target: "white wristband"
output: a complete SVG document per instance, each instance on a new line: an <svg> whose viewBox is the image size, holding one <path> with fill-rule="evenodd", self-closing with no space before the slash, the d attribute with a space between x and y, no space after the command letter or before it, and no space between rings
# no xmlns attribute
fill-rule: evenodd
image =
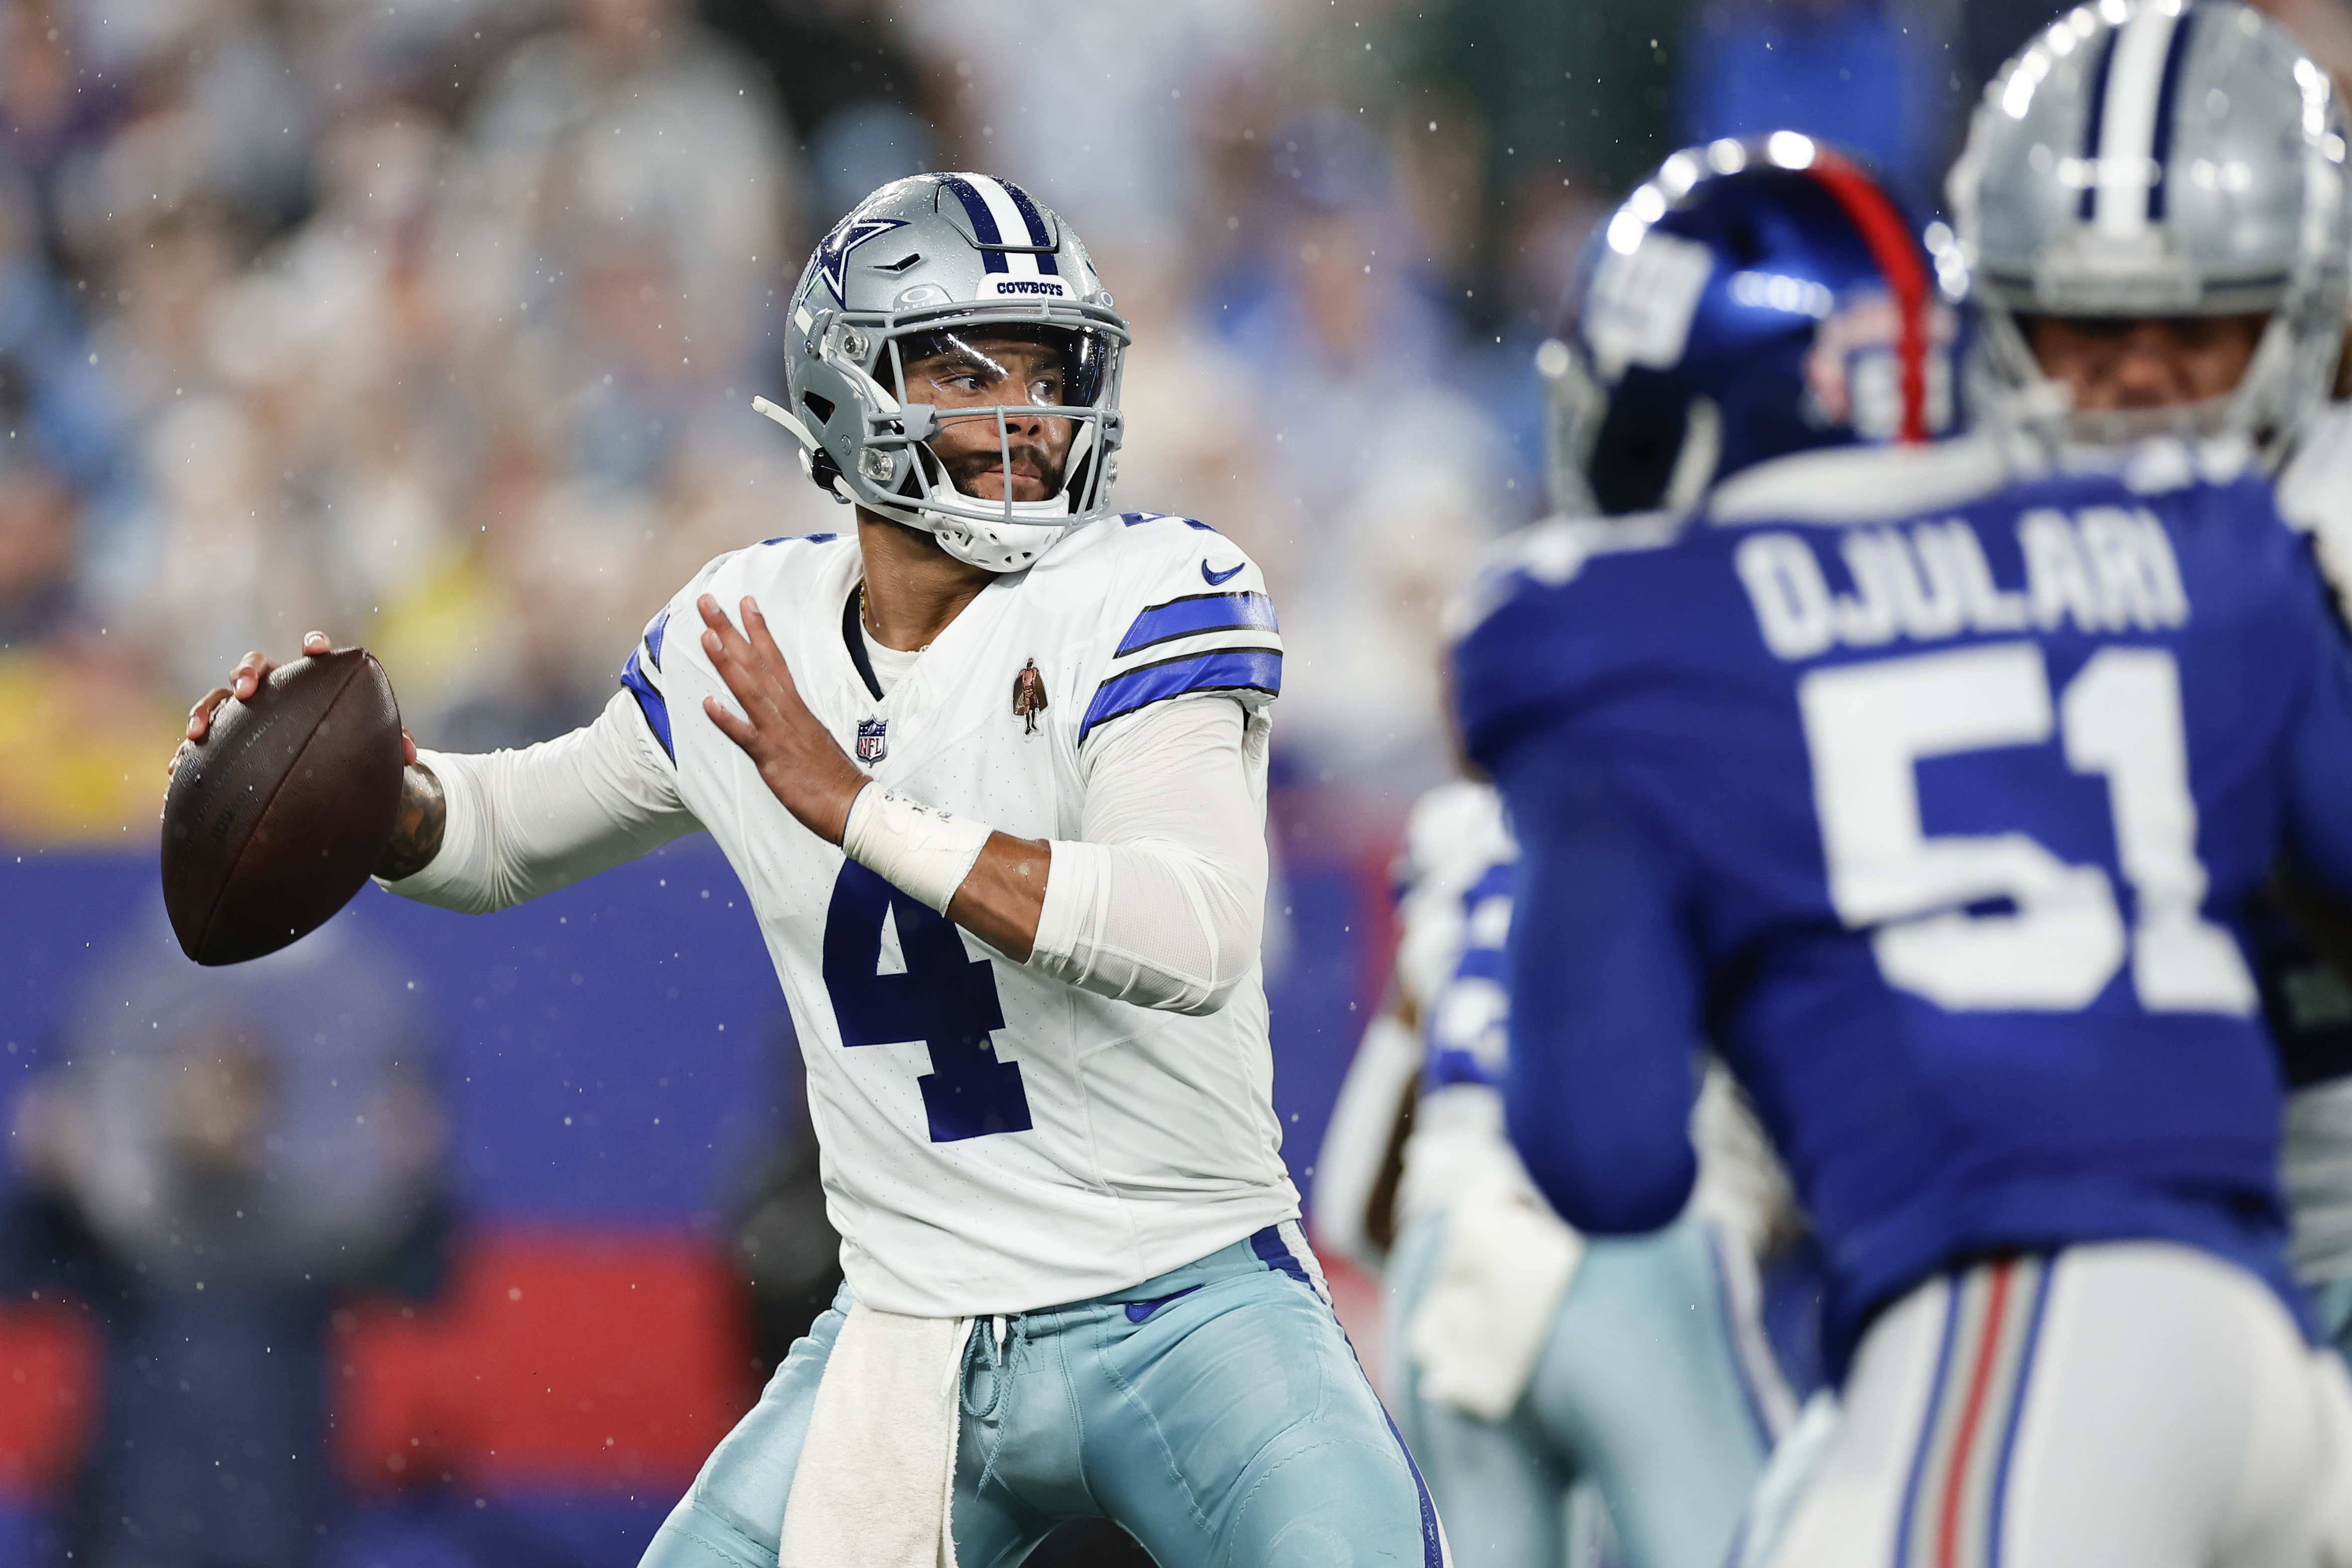
<svg viewBox="0 0 2352 1568"><path fill-rule="evenodd" d="M921 903L943 914L992 832L987 825L926 806L870 783L855 798L845 823L843 842L844 852Z"/></svg>

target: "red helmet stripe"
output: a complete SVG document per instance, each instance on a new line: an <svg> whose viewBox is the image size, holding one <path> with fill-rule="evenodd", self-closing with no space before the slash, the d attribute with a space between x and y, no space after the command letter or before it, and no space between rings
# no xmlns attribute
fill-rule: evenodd
<svg viewBox="0 0 2352 1568"><path fill-rule="evenodd" d="M1850 161L1822 148L1806 171L1828 190L1861 234L1895 300L1899 320L1897 350L1903 412L1899 440L1920 444L1927 440L1926 369L1928 343L1929 280L1916 244L1898 209L1872 179Z"/></svg>

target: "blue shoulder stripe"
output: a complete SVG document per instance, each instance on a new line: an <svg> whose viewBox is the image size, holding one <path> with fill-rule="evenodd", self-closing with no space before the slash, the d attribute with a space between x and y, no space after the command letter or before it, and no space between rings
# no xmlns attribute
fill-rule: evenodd
<svg viewBox="0 0 2352 1568"><path fill-rule="evenodd" d="M644 674L635 653L631 652L620 677L620 684L632 693L655 736L675 765L676 758L666 699Z"/></svg>
<svg viewBox="0 0 2352 1568"><path fill-rule="evenodd" d="M1184 596L1141 611L1114 654L1120 657L1157 643L1181 637L1224 631L1261 629L1272 632L1280 629L1269 597L1251 591Z"/></svg>
<svg viewBox="0 0 2352 1568"><path fill-rule="evenodd" d="M1219 532L1211 526L1198 520L1170 514L1145 512L1120 513L1118 519L1125 527L1131 528L1145 523L1165 520L1178 521L1195 530L1214 533Z"/></svg>
<svg viewBox="0 0 2352 1568"><path fill-rule="evenodd" d="M1280 694L1282 653L1268 648L1223 649L1166 660L1138 668L1100 684L1081 722L1080 743L1099 724L1161 701L1194 692L1255 690L1272 697Z"/></svg>
<svg viewBox="0 0 2352 1568"><path fill-rule="evenodd" d="M656 671L660 671L663 643L669 608L666 605L648 623L644 633L644 641L649 662Z"/></svg>

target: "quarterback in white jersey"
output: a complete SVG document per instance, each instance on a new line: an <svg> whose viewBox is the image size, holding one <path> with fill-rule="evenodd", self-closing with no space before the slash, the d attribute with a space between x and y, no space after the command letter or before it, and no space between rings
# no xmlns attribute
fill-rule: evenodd
<svg viewBox="0 0 2352 1568"><path fill-rule="evenodd" d="M1259 956L1268 707L1280 690L1282 643L1257 567L1203 523L1108 508L1125 327L1076 234L1013 183L948 173L884 186L829 234L794 288L786 402L760 406L802 441L810 477L855 508L855 532L772 539L714 560L652 619L604 715L582 731L515 754L415 756L404 825L382 871L398 894L478 913L508 906L700 828L717 838L748 890L796 1024L847 1283L663 1526L645 1562L661 1565L1016 1563L1062 1518L1115 1518L1163 1564L1443 1563L1434 1509L1338 1329L1280 1155Z"/></svg>
<svg viewBox="0 0 2352 1568"><path fill-rule="evenodd" d="M640 787L709 830L741 873L806 1048L812 1107L851 1291L874 1308L930 1317L990 1315L1095 1296L1164 1271L1298 1212L1272 1111L1266 1009L1255 961L1269 699L1279 678L1279 639L1256 568L1221 538L1178 518L1128 515L1076 528L1033 568L995 579L910 663L850 640L865 563L854 536L778 539L714 561L656 617L627 673ZM1055 849L1029 964L998 963L941 915L791 820L743 750L698 710L730 692L701 642L698 599L759 603L803 699L824 730L866 751L871 787ZM1182 794L1228 862L1207 873L1158 865L1175 911L1149 911L1116 954L1097 955L1098 904L1122 867L1077 863L1122 809L1150 822L1152 779ZM1230 903L1191 932L1187 896ZM1154 939L1201 949L1194 960L1147 956ZM1107 803L1088 788L1099 776L1120 791ZM1015 712L1016 683L1043 711ZM1210 699L1174 701L1213 684Z"/></svg>

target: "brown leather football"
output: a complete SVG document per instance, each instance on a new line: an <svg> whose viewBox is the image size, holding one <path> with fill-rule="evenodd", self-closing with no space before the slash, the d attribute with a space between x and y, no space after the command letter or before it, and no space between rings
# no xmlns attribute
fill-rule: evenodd
<svg viewBox="0 0 2352 1568"><path fill-rule="evenodd" d="M216 966L247 961L284 947L332 917L364 884L390 842L401 794L404 759L400 716L394 693L381 664L362 648L301 658L274 670L250 700L229 699L216 710L206 739L182 759L165 797L162 844L163 889L170 919L184 952L201 965Z"/></svg>

